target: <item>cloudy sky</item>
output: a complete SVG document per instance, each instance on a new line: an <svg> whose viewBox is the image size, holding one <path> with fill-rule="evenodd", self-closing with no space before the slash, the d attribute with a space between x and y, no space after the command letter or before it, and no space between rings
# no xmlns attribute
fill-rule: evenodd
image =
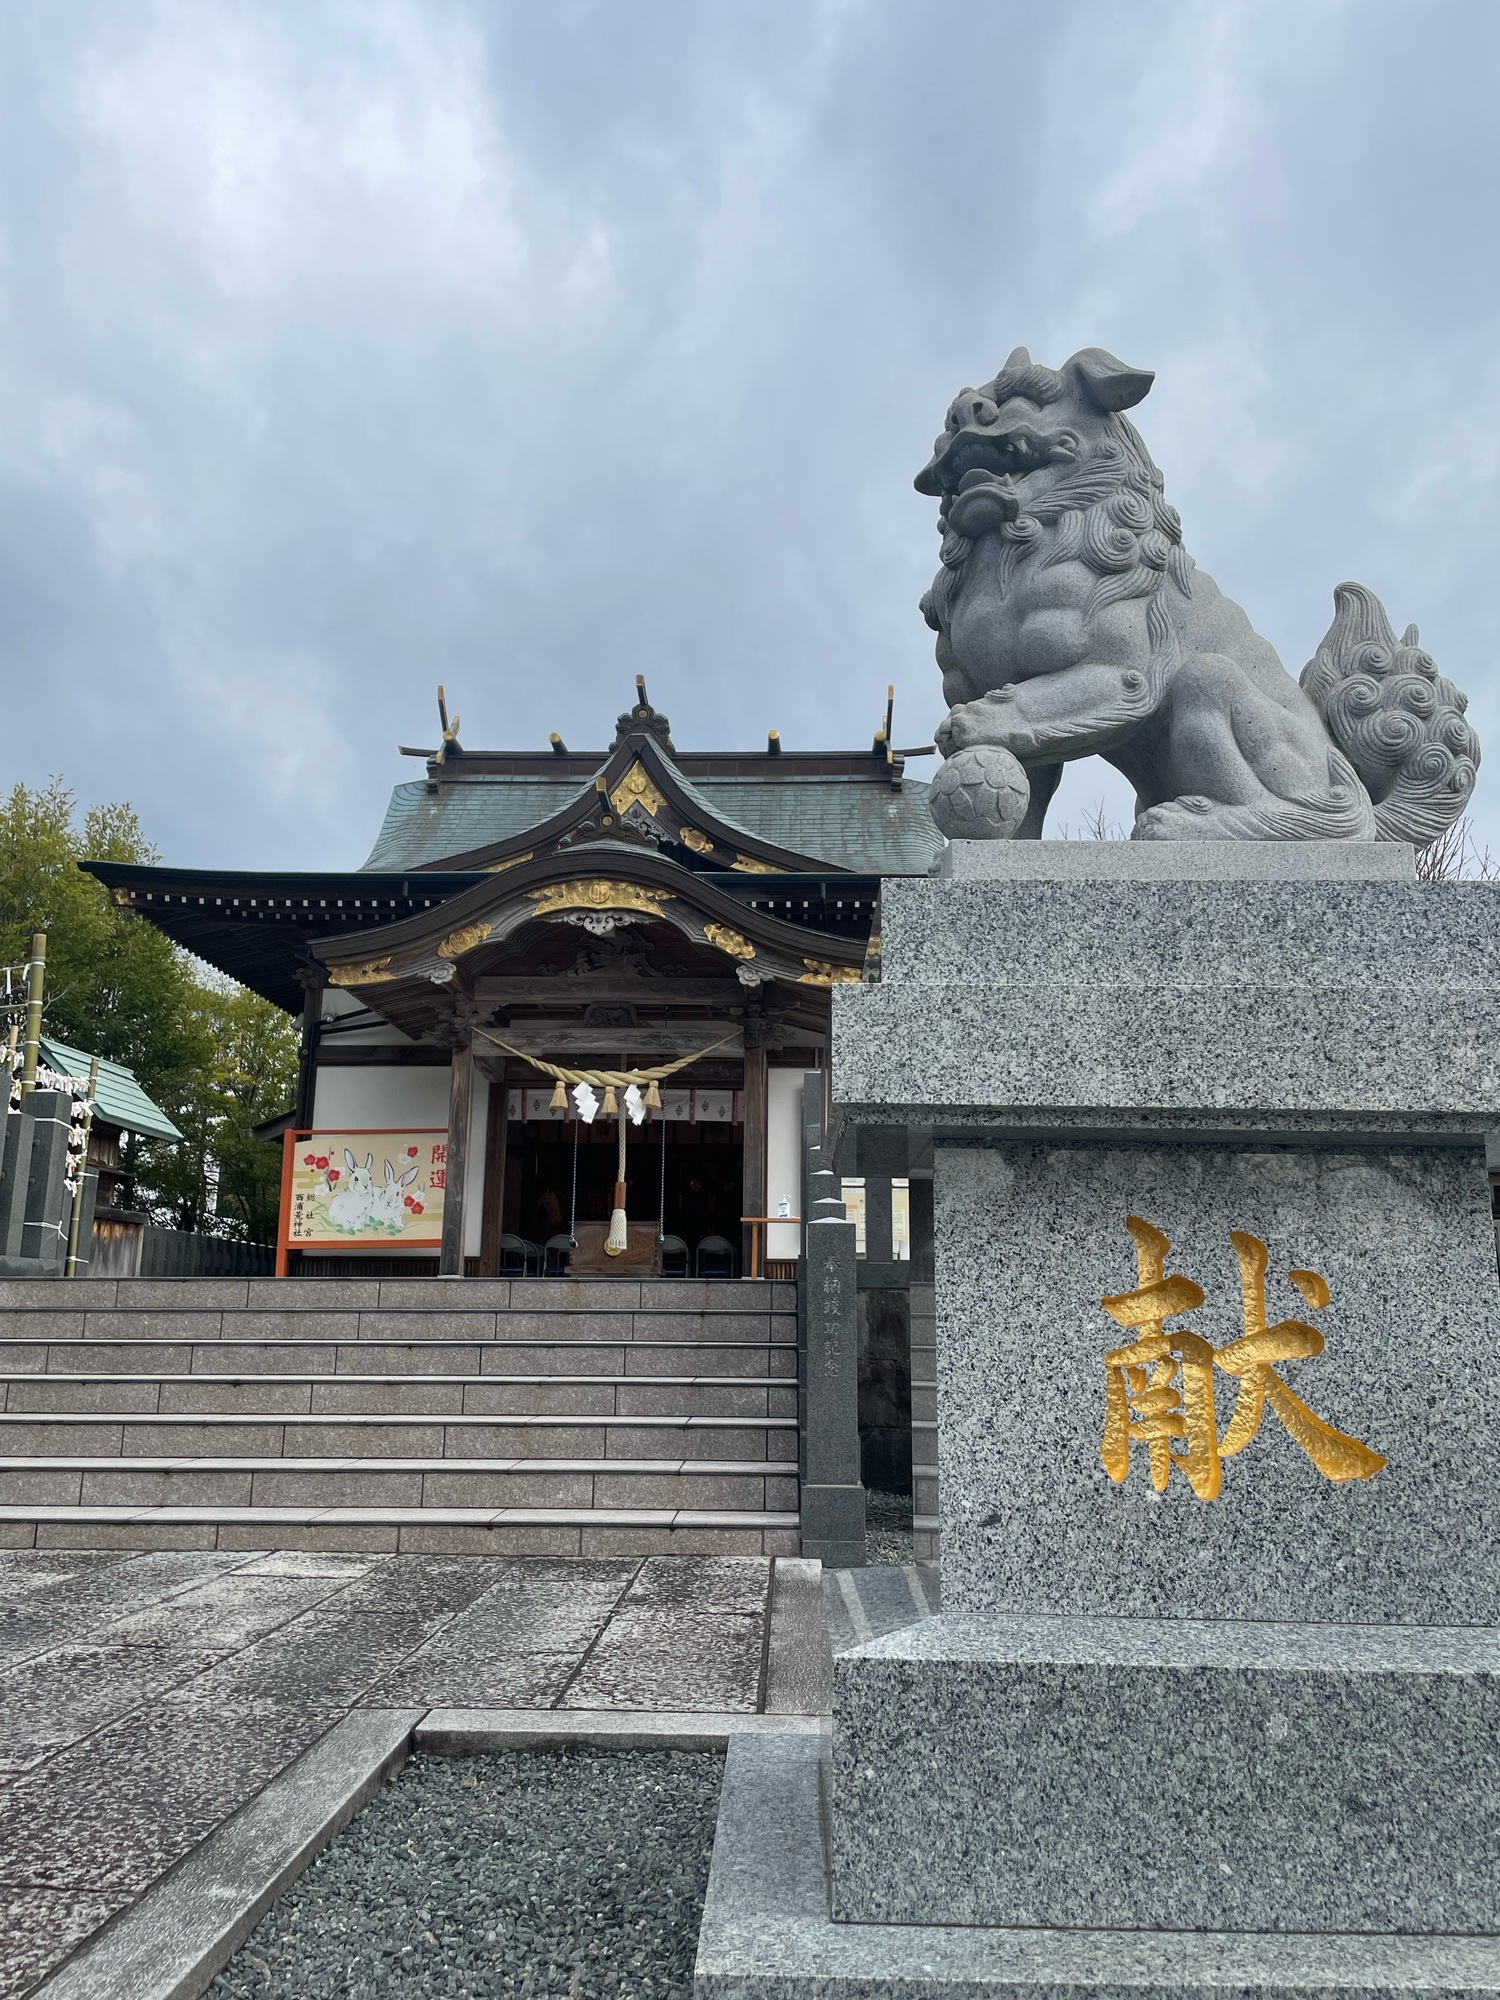
<svg viewBox="0 0 1500 2000"><path fill-rule="evenodd" d="M64 775L84 800L129 797L167 858L184 865L344 866L364 859L407 743L432 741L435 683L445 681L472 747L603 743L640 670L683 746L864 744L894 680L900 742L924 743L943 709L917 600L935 568L934 505L910 489L951 395L1023 342L1049 363L1094 343L1159 374L1139 418L1196 555L1299 672L1326 627L1337 580L1368 582L1459 683L1500 772L1500 357L1496 233L1500 11L1491 0L943 0L649 0L0 0L0 783ZM1081 765L1053 812L1071 824L1096 799L1129 817L1121 781ZM1490 773L1474 816L1500 851L1500 785Z"/></svg>

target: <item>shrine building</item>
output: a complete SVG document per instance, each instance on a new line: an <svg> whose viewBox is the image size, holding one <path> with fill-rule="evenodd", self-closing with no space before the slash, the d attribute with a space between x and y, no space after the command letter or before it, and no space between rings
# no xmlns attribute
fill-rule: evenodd
<svg viewBox="0 0 1500 2000"><path fill-rule="evenodd" d="M285 1130L279 1270L290 1275L792 1276L800 1242L803 1077L826 1068L831 988L872 976L878 964L881 878L928 874L944 844L890 734L890 704L869 748L845 751L784 750L775 731L757 752L680 752L640 680L608 750L474 751L446 723L419 779L396 786L367 862L355 871L270 873L88 863L112 894L201 959L302 1019L299 1100Z"/></svg>

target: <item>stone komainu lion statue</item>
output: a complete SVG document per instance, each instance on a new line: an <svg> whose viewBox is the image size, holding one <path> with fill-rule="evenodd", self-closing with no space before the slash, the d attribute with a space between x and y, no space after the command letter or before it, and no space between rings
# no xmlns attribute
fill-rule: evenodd
<svg viewBox="0 0 1500 2000"><path fill-rule="evenodd" d="M1246 616L1190 558L1146 445L1124 412L1144 399L1155 377L1094 348L1078 352L1059 371L1035 364L1021 347L990 384L958 395L916 490L940 498L941 571L921 607L934 631L949 713L936 738L946 760L931 788L933 818L950 838L1038 837L1064 761L1100 754L1136 787L1136 840L1400 840L1426 846L1462 813L1475 780L1480 746L1464 715L1466 700L1420 648L1415 625L1397 642L1379 599L1358 584L1337 587L1333 625L1297 686Z"/></svg>

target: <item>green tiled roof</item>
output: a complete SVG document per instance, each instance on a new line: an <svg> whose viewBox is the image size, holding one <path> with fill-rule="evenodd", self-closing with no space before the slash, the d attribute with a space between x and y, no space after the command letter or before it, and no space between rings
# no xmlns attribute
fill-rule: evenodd
<svg viewBox="0 0 1500 2000"><path fill-rule="evenodd" d="M725 819L784 849L817 857L832 866L858 873L892 875L926 874L945 845L927 809L927 784L906 779L898 792L885 783L823 775L763 783L741 777L695 779L694 786Z"/></svg>
<svg viewBox="0 0 1500 2000"><path fill-rule="evenodd" d="M477 776L445 784L435 793L422 780L395 786L376 845L363 865L366 870L392 870L426 866L497 843L544 821L594 789L566 776L556 780L526 777Z"/></svg>
<svg viewBox="0 0 1500 2000"><path fill-rule="evenodd" d="M867 778L825 774L754 779L743 776L696 776L688 786L720 820L785 850L848 872L883 875L927 874L944 844L928 812L926 784L908 778L899 791ZM436 792L420 781L396 786L379 836L364 868L385 870L432 866L526 832L593 790L567 775L553 781L528 775L478 775L445 782Z"/></svg>
<svg viewBox="0 0 1500 2000"><path fill-rule="evenodd" d="M101 1057L95 1102L97 1117L105 1123L149 1137L176 1140L183 1136L163 1111L148 1098L129 1068ZM93 1057L43 1034L40 1043L42 1061L60 1075L87 1079Z"/></svg>

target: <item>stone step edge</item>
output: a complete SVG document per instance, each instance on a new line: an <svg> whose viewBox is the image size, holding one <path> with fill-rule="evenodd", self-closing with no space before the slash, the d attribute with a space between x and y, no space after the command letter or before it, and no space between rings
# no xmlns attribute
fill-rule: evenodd
<svg viewBox="0 0 1500 2000"><path fill-rule="evenodd" d="M0 1369L0 1387L64 1383L91 1383L107 1385L182 1384L247 1387L265 1384L326 1386L354 1384L393 1387L440 1386L541 1386L557 1383L590 1386L734 1387L738 1388L795 1387L795 1378L720 1376L631 1376L617 1373L585 1375L526 1374L362 1374L276 1373L259 1371L179 1373L144 1371L130 1373L60 1370L43 1373L7 1373Z"/></svg>
<svg viewBox="0 0 1500 2000"><path fill-rule="evenodd" d="M575 1526L667 1529L677 1527L771 1530L799 1528L801 1518L796 1511L650 1508L526 1508L382 1507L356 1508L280 1507L25 1505L0 1505L0 1522L188 1525L369 1526Z"/></svg>
<svg viewBox="0 0 1500 2000"><path fill-rule="evenodd" d="M797 1477L796 1461L677 1459L528 1458L496 1459L366 1458L339 1456L276 1457L266 1456L95 1457L59 1455L0 1458L0 1475L31 1471L137 1473L274 1472L278 1474L346 1474L364 1471L428 1475L446 1473L468 1475L489 1473L590 1474L620 1474L624 1476L704 1476Z"/></svg>
<svg viewBox="0 0 1500 2000"><path fill-rule="evenodd" d="M194 1413L0 1412L0 1443L6 1426L82 1425L141 1426L246 1426L303 1428L337 1426L371 1428L433 1427L456 1428L464 1426L498 1429L580 1428L591 1429L665 1429L796 1430L797 1417L554 1415L424 1415L404 1413L377 1413L272 1415L265 1413Z"/></svg>
<svg viewBox="0 0 1500 2000"><path fill-rule="evenodd" d="M567 1337L539 1333L504 1339L458 1335L440 1338L415 1338L382 1334L339 1336L288 1335L254 1336L107 1335L57 1336L40 1333L32 1335L0 1335L0 1356L9 1348L49 1347L69 1352L105 1348L207 1348L226 1347L272 1349L283 1347L329 1349L388 1347L441 1350L457 1347L501 1351L532 1347L552 1350L618 1348L634 1352L662 1350L785 1352L795 1349L796 1341L764 1338L729 1339L637 1339L622 1334Z"/></svg>
<svg viewBox="0 0 1500 2000"><path fill-rule="evenodd" d="M223 1305L145 1304L108 1305L100 1302L8 1304L0 1294L0 1313L21 1313L43 1317L57 1315L148 1316L158 1318L214 1316L231 1322L239 1317L341 1317L355 1319L376 1314L383 1318L437 1319L461 1322L468 1318L492 1320L525 1317L563 1321L590 1316L673 1318L760 1317L777 1320L796 1320L795 1306L774 1306L762 1301L697 1306L678 1304L644 1306L603 1302L590 1306L522 1305L513 1307L307 1304Z"/></svg>

